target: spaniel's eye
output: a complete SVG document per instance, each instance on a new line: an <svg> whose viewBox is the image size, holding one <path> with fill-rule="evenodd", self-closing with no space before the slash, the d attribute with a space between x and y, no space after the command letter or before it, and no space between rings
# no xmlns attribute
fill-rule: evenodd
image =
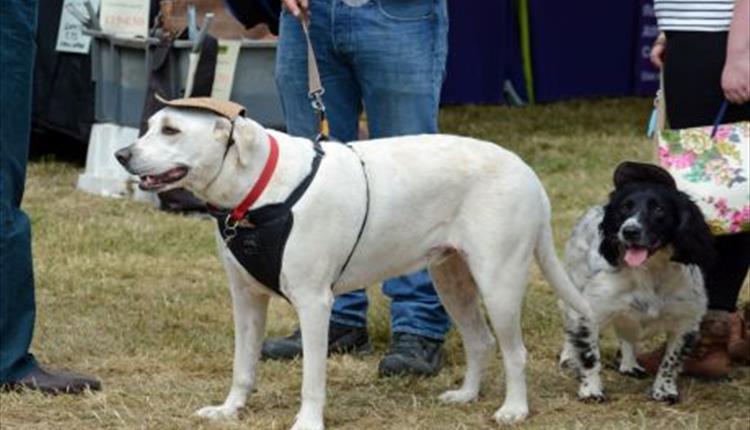
<svg viewBox="0 0 750 430"><path fill-rule="evenodd" d="M665 213L664 208L658 205L653 208L653 210L654 214L659 217L663 216Z"/></svg>
<svg viewBox="0 0 750 430"><path fill-rule="evenodd" d="M621 212L626 213L627 213L631 212L634 206L634 203L630 200L626 200L621 204L620 208Z"/></svg>
<svg viewBox="0 0 750 430"><path fill-rule="evenodd" d="M164 125L161 130L162 134L170 136L180 133L180 130L170 126L166 125Z"/></svg>

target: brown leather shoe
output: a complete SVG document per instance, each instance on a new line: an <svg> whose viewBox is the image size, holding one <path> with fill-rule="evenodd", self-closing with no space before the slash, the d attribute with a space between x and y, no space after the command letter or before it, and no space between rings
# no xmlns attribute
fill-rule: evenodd
<svg viewBox="0 0 750 430"><path fill-rule="evenodd" d="M730 320L728 311L708 311L701 324L697 342L690 353L684 360L682 374L684 375L707 379L724 379L728 377L731 363L728 349ZM646 354L642 354L637 357L639 364L651 375L656 375L666 347L662 346L656 350Z"/></svg>
<svg viewBox="0 0 750 430"><path fill-rule="evenodd" d="M750 365L750 302L744 307L744 315L738 311L730 315L730 324L728 348L732 362L743 365Z"/></svg>
<svg viewBox="0 0 750 430"><path fill-rule="evenodd" d="M46 394L79 394L83 392L87 389L96 391L101 389L101 383L97 379L87 376L78 374L62 372L49 372L39 367L35 367L30 373L20 380L9 383L2 386L4 390L19 390L27 389L40 391Z"/></svg>

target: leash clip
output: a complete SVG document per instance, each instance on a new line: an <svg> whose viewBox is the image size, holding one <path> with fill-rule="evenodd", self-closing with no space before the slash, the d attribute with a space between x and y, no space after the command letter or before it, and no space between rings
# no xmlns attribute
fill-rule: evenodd
<svg viewBox="0 0 750 430"><path fill-rule="evenodd" d="M244 218L238 219L240 220L235 220L230 213L227 216L225 220L223 232L225 244L229 244L237 235L238 228L255 228L256 225Z"/></svg>
<svg viewBox="0 0 750 430"><path fill-rule="evenodd" d="M236 237L237 233L237 226L239 223L232 217L230 212L226 217L223 230L224 242L228 245Z"/></svg>
<svg viewBox="0 0 750 430"><path fill-rule="evenodd" d="M316 111L321 113L325 111L325 106L323 102L322 97L325 92L323 88L319 89L309 93L308 95L311 101L311 105Z"/></svg>

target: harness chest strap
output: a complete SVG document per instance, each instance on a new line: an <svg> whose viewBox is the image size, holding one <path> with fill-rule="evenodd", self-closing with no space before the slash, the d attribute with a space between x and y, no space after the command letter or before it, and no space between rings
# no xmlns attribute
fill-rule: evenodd
<svg viewBox="0 0 750 430"><path fill-rule="evenodd" d="M310 171L283 202L267 204L257 208L250 209L265 189L274 171L279 155L278 145L273 137L269 136L270 149L268 158L261 174L251 190L237 207L230 210L211 209L210 214L216 218L220 235L234 257L247 272L263 285L283 297L280 287L281 263L285 246L294 221L292 210L293 206L303 195L315 177L324 154L319 142L314 142L315 155L312 161Z"/></svg>
<svg viewBox="0 0 750 430"><path fill-rule="evenodd" d="M347 257L339 271L339 273L332 285L336 285L343 275L349 264L362 238L368 220L370 208L370 191L369 178L364 161L359 153L350 145L346 144L345 146L351 150L355 155L358 158L361 168L365 185L365 209L358 233L354 243Z"/></svg>

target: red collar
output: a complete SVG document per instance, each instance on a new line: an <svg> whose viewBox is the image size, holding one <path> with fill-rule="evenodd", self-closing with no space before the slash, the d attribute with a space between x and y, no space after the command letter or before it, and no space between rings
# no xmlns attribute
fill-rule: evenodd
<svg viewBox="0 0 750 430"><path fill-rule="evenodd" d="M270 147L270 151L264 167L258 179L245 197L232 211L230 216L232 220L237 221L241 220L246 214L250 207L256 202L263 192L268 184L276 168L279 156L279 149L277 141L272 135L268 134L268 139Z"/></svg>

